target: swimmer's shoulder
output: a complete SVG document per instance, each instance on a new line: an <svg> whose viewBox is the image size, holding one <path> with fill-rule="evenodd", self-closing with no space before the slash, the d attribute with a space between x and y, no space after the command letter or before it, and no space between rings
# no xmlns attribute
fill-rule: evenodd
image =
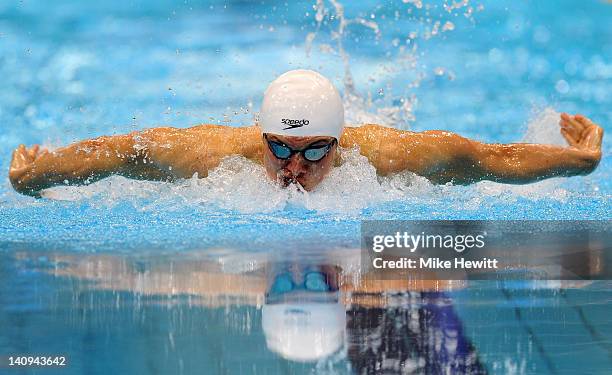
<svg viewBox="0 0 612 375"><path fill-rule="evenodd" d="M156 143L168 143L176 145L181 144L215 144L219 147L228 147L235 145L251 144L260 141L261 133L259 127L255 126L233 127L224 125L208 124L200 124L185 128L181 128L165 126L150 128L143 131L130 133L136 140L147 140Z"/></svg>
<svg viewBox="0 0 612 375"><path fill-rule="evenodd" d="M420 134L411 131L403 130L376 124L365 124L360 126L346 126L343 131L340 142L341 147L351 147L356 144L373 143L379 143L381 139L386 138L393 139L404 138Z"/></svg>
<svg viewBox="0 0 612 375"><path fill-rule="evenodd" d="M188 128L180 129L186 133L202 133L219 135L236 136L259 137L261 131L257 125L241 126L232 126L213 124L200 124Z"/></svg>
<svg viewBox="0 0 612 375"><path fill-rule="evenodd" d="M225 139L229 140L235 138L245 141L259 139L261 131L257 125L233 127L225 125L209 124L200 124L189 127L183 128L164 126L147 129L139 133L150 138L169 138L177 140L182 139L199 139L204 138L221 140Z"/></svg>
<svg viewBox="0 0 612 375"><path fill-rule="evenodd" d="M262 132L260 127L256 125L244 126L230 126L207 124L203 124L186 129L187 134L193 135L193 138L206 139L216 144L224 149L223 153L241 155L254 161L259 162L263 157L262 136Z"/></svg>

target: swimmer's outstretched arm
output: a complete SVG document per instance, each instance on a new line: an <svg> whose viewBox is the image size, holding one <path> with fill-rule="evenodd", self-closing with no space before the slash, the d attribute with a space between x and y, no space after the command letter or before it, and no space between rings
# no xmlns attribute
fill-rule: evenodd
<svg viewBox="0 0 612 375"><path fill-rule="evenodd" d="M143 161L143 155L134 146L134 133L126 135L108 136L78 142L51 152L36 145L28 149L24 145L20 145L13 153L9 174L9 178L15 190L23 194L37 196L41 190L57 185L84 184L90 183L113 174L132 175L149 175L153 173Z"/></svg>
<svg viewBox="0 0 612 375"><path fill-rule="evenodd" d="M15 190L25 195L39 196L41 190L58 185L81 185L91 183L114 174L136 179L157 180L169 181L178 178L188 178L197 172L201 178L207 175L208 171L217 166L223 157L234 154L239 154L255 160L261 157L261 144L260 135L256 127L240 128L211 125L201 125L186 129L180 129L167 127L150 129L125 135L107 136L86 140L52 151L43 150L37 145L28 149L22 144L14 151L9 172L9 178Z"/></svg>
<svg viewBox="0 0 612 375"><path fill-rule="evenodd" d="M503 183L520 184L533 182L552 177L564 177L589 174L595 169L601 158L601 144L604 130L583 116L562 114L560 122L561 132L568 143L568 147L537 144L485 144L465 138L453 133L442 131L428 131L420 133L405 132L394 129L375 126L367 126L360 128L347 128L340 144L344 147L360 146L362 154L366 156L382 176L408 170L425 177L436 183L445 183L468 184L483 180L489 180Z"/></svg>

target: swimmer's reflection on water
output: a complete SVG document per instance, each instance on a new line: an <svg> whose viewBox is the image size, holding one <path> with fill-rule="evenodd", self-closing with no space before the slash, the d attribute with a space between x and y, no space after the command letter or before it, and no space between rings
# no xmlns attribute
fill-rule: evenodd
<svg viewBox="0 0 612 375"><path fill-rule="evenodd" d="M359 149L381 176L407 171L423 176L435 183L467 184L485 180L515 184L529 183L552 177L584 175L594 171L601 158L602 128L581 115L562 114L560 120L561 132L568 143L567 147L537 144L483 144L446 131L412 132L371 124L355 127L345 127L343 102L331 82L316 72L304 70L295 70L283 74L270 84L264 96L259 121L256 125L247 127L204 125L183 129L163 127L134 132L126 135L106 136L80 142L49 152L36 145L30 148L21 145L14 151L9 171L9 178L15 190L23 194L40 196L41 190L57 185L72 185L87 184L114 174L137 179L169 181L194 176L204 177L227 156L240 155L264 166L268 176L282 185L296 184L307 191L313 190L325 177L334 166L342 163L338 147Z"/></svg>
<svg viewBox="0 0 612 375"><path fill-rule="evenodd" d="M389 290L385 290L385 281L380 282L381 292L352 291L355 298L344 306L340 299L338 285L341 269L333 266L307 266L296 281L296 272L278 271L271 286L266 295L266 303L262 309L262 324L268 348L287 359L297 361L314 361L326 358L344 349L353 369L358 374L426 373L431 374L476 374L485 373L474 348L464 334L462 325L452 306L451 300L441 292L413 291L398 289L388 284ZM389 292L394 292L383 297L387 299L387 305L378 306L374 301Z"/></svg>
<svg viewBox="0 0 612 375"><path fill-rule="evenodd" d="M187 260L163 261L149 265L110 255L76 255L57 254L48 257L49 261L62 265L56 268L46 268L46 272L83 280L83 285L94 290L128 291L157 297L155 303L163 301L158 297L167 296L173 305L178 305L172 297L189 295L189 309L197 305L199 297L204 307L257 305L261 308L261 324L266 346L273 353L286 360L302 363L311 363L324 360L348 360L353 372L360 374L440 373L459 374L479 374L485 372L476 350L466 335L451 298L442 291L458 287L454 282L425 280L379 280L359 270L358 261L345 254L337 254L322 262L273 262L268 259L246 272L230 273L219 270L219 262ZM258 322L252 321L247 326L257 327ZM259 319L256 315L249 315L248 319Z"/></svg>
<svg viewBox="0 0 612 375"><path fill-rule="evenodd" d="M268 348L286 359L297 361L314 361L331 355L340 350L344 345L346 320L345 307L341 302L338 287L337 273L333 272L333 267L315 266L299 269L295 267L279 267L271 274L272 282L266 294L265 304L262 309L262 326Z"/></svg>

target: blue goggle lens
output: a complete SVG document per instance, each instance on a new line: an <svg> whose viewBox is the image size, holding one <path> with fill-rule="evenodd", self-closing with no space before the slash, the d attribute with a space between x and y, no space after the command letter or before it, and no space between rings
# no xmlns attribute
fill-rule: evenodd
<svg viewBox="0 0 612 375"><path fill-rule="evenodd" d="M269 142L272 151L274 155L278 158L282 159L286 159L290 157L291 155L291 149L286 146L280 144L275 142Z"/></svg>
<svg viewBox="0 0 612 375"><path fill-rule="evenodd" d="M321 159L326 155L328 151L330 146L326 144L326 146L318 148L311 148L304 151L304 158L310 161L317 161Z"/></svg>

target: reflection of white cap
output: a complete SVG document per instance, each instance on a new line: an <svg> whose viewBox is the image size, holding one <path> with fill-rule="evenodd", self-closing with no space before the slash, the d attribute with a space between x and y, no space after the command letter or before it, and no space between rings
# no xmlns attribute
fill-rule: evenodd
<svg viewBox="0 0 612 375"><path fill-rule="evenodd" d="M292 303L290 304L280 304L264 305L262 311L262 324L268 348L289 360L305 362L317 360L329 356L340 349L344 341L344 334L346 322L346 313L343 305L338 303Z"/></svg>
<svg viewBox="0 0 612 375"><path fill-rule="evenodd" d="M265 92L260 115L260 123L263 133L270 133L289 136L331 136L339 140L344 126L344 110L342 101L338 92L331 82L320 74L310 70L292 70L281 75L270 84Z"/></svg>

